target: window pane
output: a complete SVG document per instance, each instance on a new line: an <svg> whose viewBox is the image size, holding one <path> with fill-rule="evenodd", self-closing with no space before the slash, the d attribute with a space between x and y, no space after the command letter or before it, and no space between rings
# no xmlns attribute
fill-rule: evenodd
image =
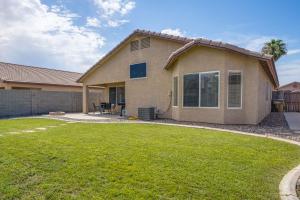
<svg viewBox="0 0 300 200"><path fill-rule="evenodd" d="M229 73L228 82L228 107L241 107L241 73L239 72L231 72Z"/></svg>
<svg viewBox="0 0 300 200"><path fill-rule="evenodd" d="M207 73L201 74L201 107L218 107L218 102L219 84L219 73L217 72L213 73Z"/></svg>
<svg viewBox="0 0 300 200"><path fill-rule="evenodd" d="M130 78L137 78L146 77L146 63L139 63L141 64L136 64L130 65Z"/></svg>
<svg viewBox="0 0 300 200"><path fill-rule="evenodd" d="M125 103L125 87L117 87L117 102L118 104L123 103Z"/></svg>
<svg viewBox="0 0 300 200"><path fill-rule="evenodd" d="M109 90L109 102L112 104L116 104L116 87L110 87Z"/></svg>
<svg viewBox="0 0 300 200"><path fill-rule="evenodd" d="M173 106L178 106L178 77L174 77L173 86Z"/></svg>
<svg viewBox="0 0 300 200"><path fill-rule="evenodd" d="M184 93L183 106L188 107L198 107L199 105L199 74L193 74L189 75L184 75Z"/></svg>

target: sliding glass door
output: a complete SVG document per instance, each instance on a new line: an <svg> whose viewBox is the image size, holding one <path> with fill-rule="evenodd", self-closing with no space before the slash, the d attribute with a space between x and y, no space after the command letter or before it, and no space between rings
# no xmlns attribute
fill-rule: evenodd
<svg viewBox="0 0 300 200"><path fill-rule="evenodd" d="M109 90L109 102L112 104L124 104L125 102L125 87L110 87Z"/></svg>

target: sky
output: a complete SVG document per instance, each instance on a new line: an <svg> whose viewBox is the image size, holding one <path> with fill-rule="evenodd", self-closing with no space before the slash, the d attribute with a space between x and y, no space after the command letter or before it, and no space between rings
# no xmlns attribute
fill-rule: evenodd
<svg viewBox="0 0 300 200"><path fill-rule="evenodd" d="M293 81L300 81L300 0L287 0L283 1L275 0L222 0L127 0L0 0L0 61L21 64L45 67L80 72L84 72L135 29L143 29L194 38L201 37L231 43L255 51L260 51L264 43L272 39L281 39L287 44L288 54L275 63L281 85Z"/></svg>

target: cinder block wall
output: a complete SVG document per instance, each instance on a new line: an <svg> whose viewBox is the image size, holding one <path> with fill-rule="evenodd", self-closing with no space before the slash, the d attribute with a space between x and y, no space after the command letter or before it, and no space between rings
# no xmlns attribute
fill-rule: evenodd
<svg viewBox="0 0 300 200"><path fill-rule="evenodd" d="M28 116L33 115L46 114L53 111L74 112L82 112L82 92L57 92L49 91L27 90L0 90L0 118L18 116ZM100 104L101 93L89 93L89 110L93 111L92 103Z"/></svg>

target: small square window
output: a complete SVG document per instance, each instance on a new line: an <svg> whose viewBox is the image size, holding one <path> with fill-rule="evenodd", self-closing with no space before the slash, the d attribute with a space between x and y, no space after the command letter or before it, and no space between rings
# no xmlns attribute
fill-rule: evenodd
<svg viewBox="0 0 300 200"><path fill-rule="evenodd" d="M131 51L135 51L139 49L139 41L137 40L133 40L135 41L131 41L130 45L130 49Z"/></svg>
<svg viewBox="0 0 300 200"><path fill-rule="evenodd" d="M130 77L131 79L138 78L143 78L147 76L147 74L146 63L138 63L140 64L136 64L130 65Z"/></svg>

